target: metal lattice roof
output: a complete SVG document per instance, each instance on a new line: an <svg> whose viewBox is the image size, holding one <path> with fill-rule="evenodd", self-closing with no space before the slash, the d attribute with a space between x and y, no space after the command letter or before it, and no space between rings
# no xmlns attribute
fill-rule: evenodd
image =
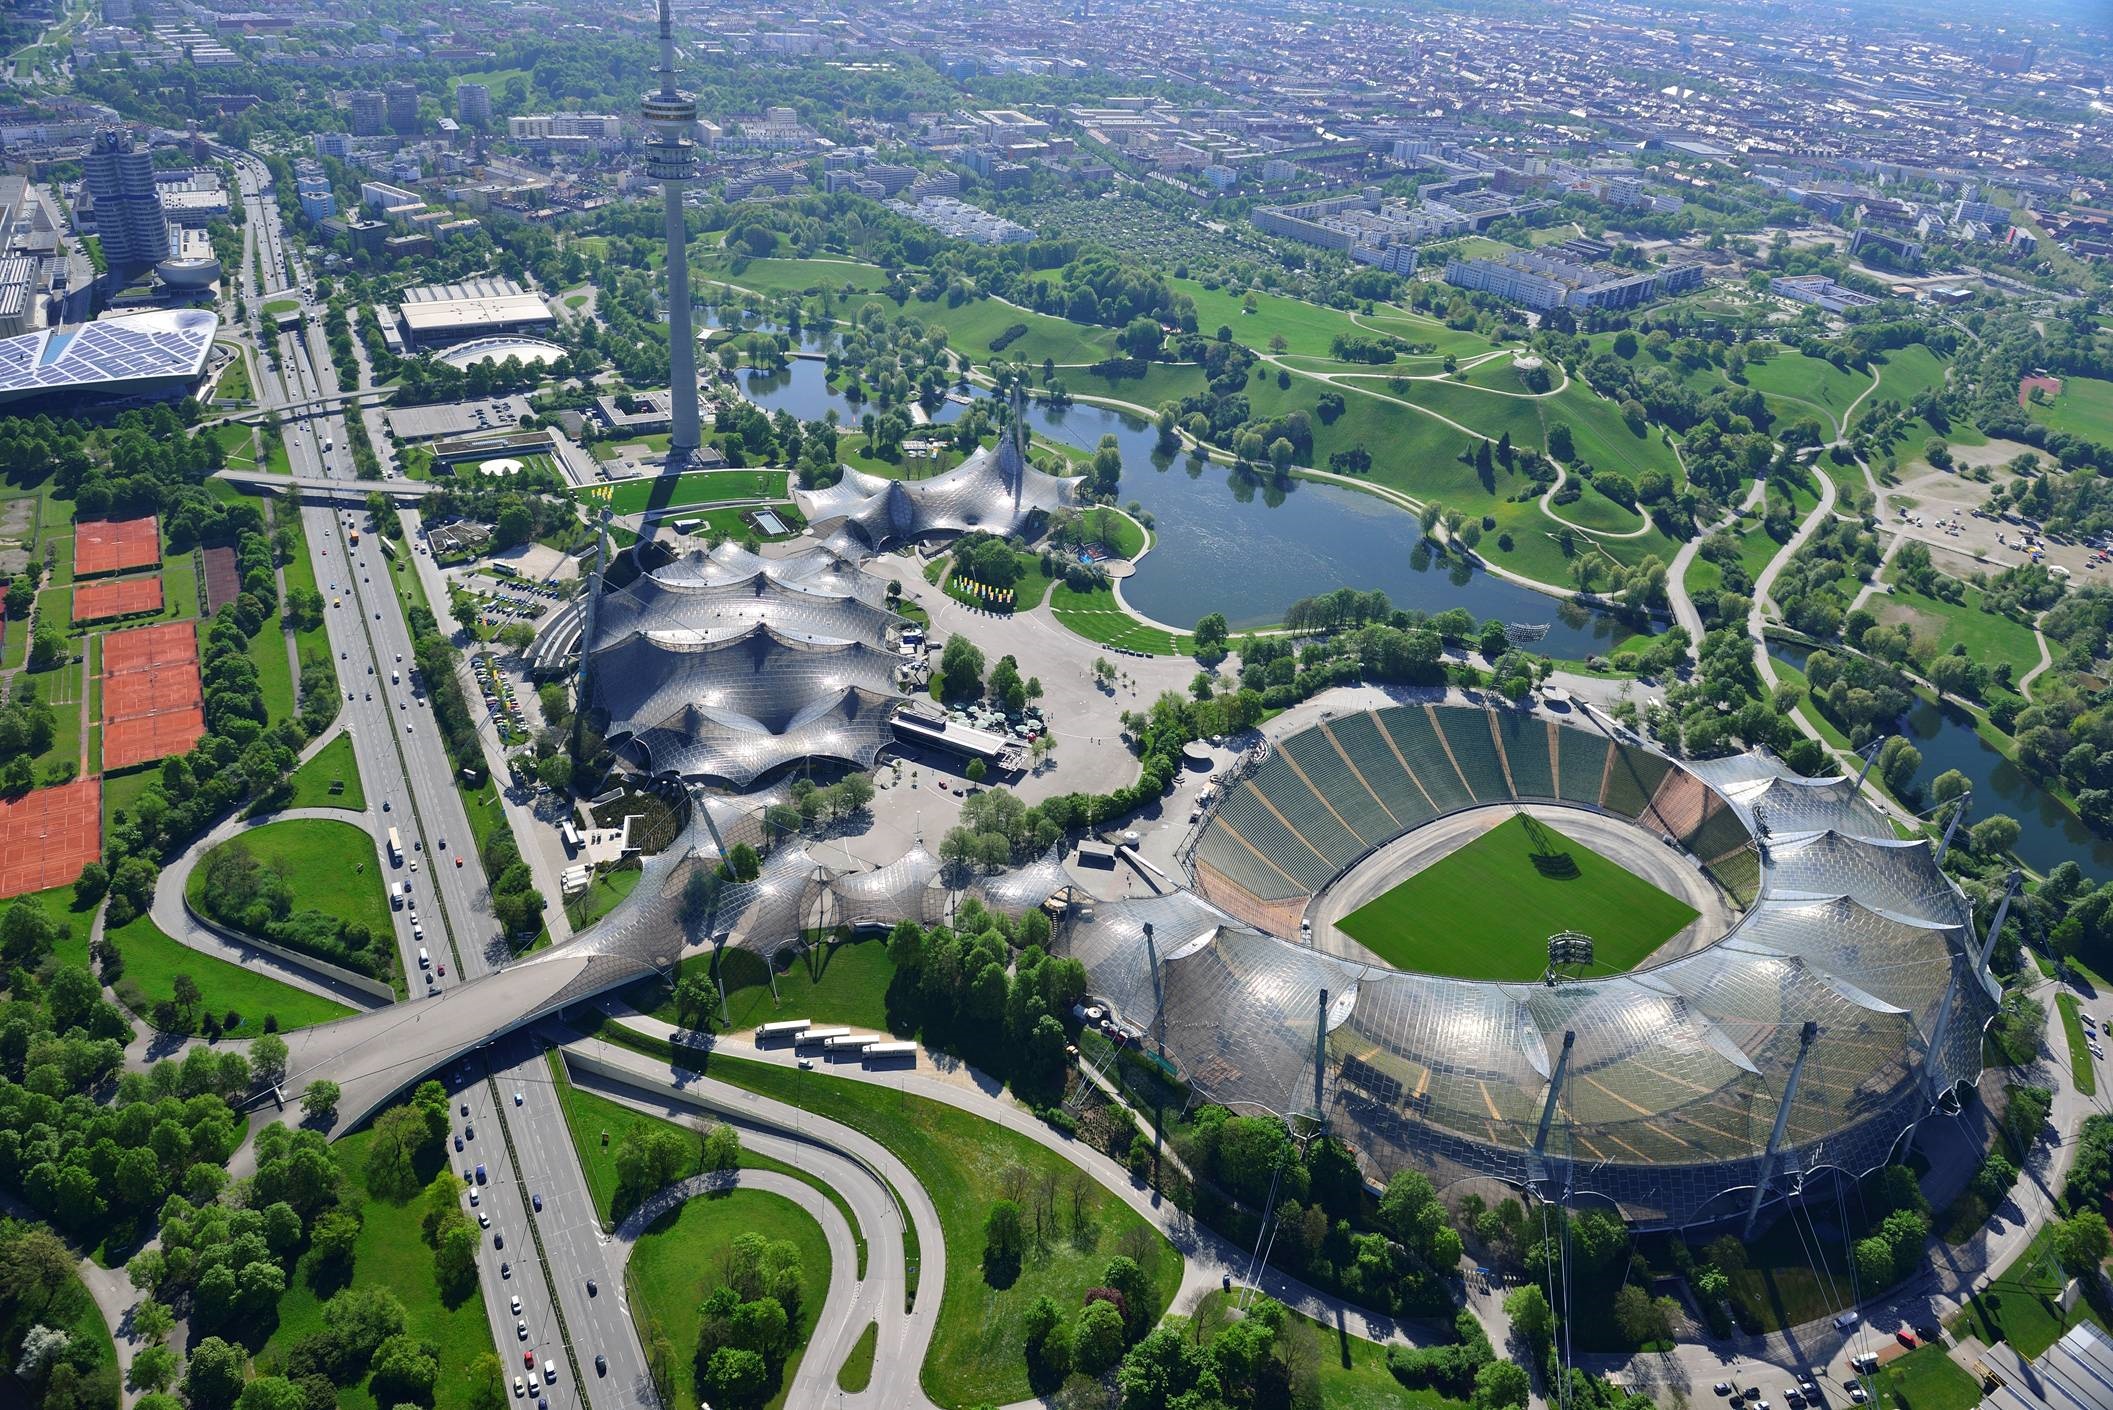
<svg viewBox="0 0 2113 1410"><path fill-rule="evenodd" d="M826 544L838 553L874 552L933 534L955 534L979 530L1005 537L1023 533L1037 514L1047 514L1076 502L1076 482L1033 469L1015 435L1004 435L995 447L978 450L953 469L923 481L896 481L845 466L837 484L820 490L795 490L795 502L816 532L832 530Z"/></svg>

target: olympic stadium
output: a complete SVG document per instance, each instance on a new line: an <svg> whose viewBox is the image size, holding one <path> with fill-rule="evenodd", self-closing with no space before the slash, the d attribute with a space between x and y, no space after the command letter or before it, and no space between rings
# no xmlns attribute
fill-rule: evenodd
<svg viewBox="0 0 2113 1410"><path fill-rule="evenodd" d="M1422 1168L1442 1185L1475 1175L1609 1203L1638 1228L1679 1226L1739 1215L1824 1170L1857 1176L1890 1161L1915 1125L1980 1076L1982 1031L1995 1005L1968 905L1927 841L1901 842L1849 779L1804 780L1759 753L1686 766L1591 727L1519 711L1414 704L1327 718L1251 756L1184 849L1195 889L1099 906L1067 928L1062 945L1085 964L1095 989L1172 1069L1204 1095L1237 1108L1327 1120L1381 1180L1400 1168ZM1645 851L1672 854L1724 902L1722 929L1631 972L1496 983L1381 966L1325 919L1328 890L1415 832L1482 810L1524 807L1625 829ZM1309 945L1295 939L1310 907L1325 917Z"/></svg>

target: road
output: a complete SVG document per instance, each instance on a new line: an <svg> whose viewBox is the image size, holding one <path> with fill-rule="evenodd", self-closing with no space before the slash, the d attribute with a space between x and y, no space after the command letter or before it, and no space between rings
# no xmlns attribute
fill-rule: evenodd
<svg viewBox="0 0 2113 1410"><path fill-rule="evenodd" d="M410 886L410 904L395 914L400 952L415 1004L444 1004L453 984L501 969L512 956L490 907L489 888L445 747L411 671L414 653L405 612L387 578L392 570L357 513L304 504L300 511L324 597L327 632L347 698L342 707L369 797L402 839L403 861L383 878ZM552 1116L547 1070L534 1044L525 1039L492 1048L469 1066L452 1068L451 1097L461 1130L473 1126L488 1172L501 1171L490 1197L495 1243L481 1263L487 1308L502 1356L520 1370L520 1344L510 1299L520 1295L532 1338L556 1364L558 1378L544 1393L559 1410L583 1402L605 1408L655 1404L641 1348L618 1299L588 1294L583 1270L605 1268L602 1239L564 1123L502 1108L495 1090L543 1093L542 1116ZM320 326L321 309L300 293L298 260L288 290L272 286L289 268L277 204L262 189L268 174L253 157L238 166L253 236L263 254L268 284L257 288L252 265L243 270L254 313L273 295L301 298L306 316L298 330L256 334L275 339L281 368L260 367L259 401L268 408L335 398L343 391ZM342 413L289 419L283 431L294 476L353 481ZM539 1260L525 1193L546 1192L546 1211L535 1222L546 1264ZM571 1330L578 1370L564 1353L559 1328ZM608 1358L605 1378L592 1371L596 1353ZM583 1395L579 1376L594 1378Z"/></svg>

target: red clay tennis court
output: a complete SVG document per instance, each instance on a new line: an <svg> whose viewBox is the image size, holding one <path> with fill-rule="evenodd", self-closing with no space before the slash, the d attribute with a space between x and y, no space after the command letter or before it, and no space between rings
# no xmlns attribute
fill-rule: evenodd
<svg viewBox="0 0 2113 1410"><path fill-rule="evenodd" d="M162 610L163 602L162 581L159 574L78 584L73 597L73 619L77 624Z"/></svg>
<svg viewBox="0 0 2113 1410"><path fill-rule="evenodd" d="M205 732L195 623L187 621L107 634L103 639L103 724L102 761L105 771L127 768L188 750Z"/></svg>
<svg viewBox="0 0 2113 1410"><path fill-rule="evenodd" d="M101 639L102 674L106 677L157 667L189 662L195 666L197 658L196 623L187 620L109 633Z"/></svg>
<svg viewBox="0 0 2113 1410"><path fill-rule="evenodd" d="M157 564L162 557L156 516L126 520L96 520L80 522L76 525L74 574L76 578Z"/></svg>
<svg viewBox="0 0 2113 1410"><path fill-rule="evenodd" d="M205 549L203 554L205 571L204 583L205 615L211 616L227 603L233 601L240 591L240 580L237 570L237 560L234 548L224 546Z"/></svg>
<svg viewBox="0 0 2113 1410"><path fill-rule="evenodd" d="M14 800L0 800L0 899L74 883L87 863L100 855L100 779L89 778L57 787L34 790Z"/></svg>

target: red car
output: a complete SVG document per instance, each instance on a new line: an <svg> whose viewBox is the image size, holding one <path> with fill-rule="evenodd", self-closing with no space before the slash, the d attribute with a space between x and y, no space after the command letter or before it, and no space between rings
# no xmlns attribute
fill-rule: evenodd
<svg viewBox="0 0 2113 1410"><path fill-rule="evenodd" d="M535 1360L535 1356L533 1350L526 1350L523 1352L524 1362L524 1366L530 1370L534 1370Z"/></svg>
<svg viewBox="0 0 2113 1410"><path fill-rule="evenodd" d="M457 868L461 868L463 865L463 861L459 855L454 858L454 864Z"/></svg>
<svg viewBox="0 0 2113 1410"><path fill-rule="evenodd" d="M1911 1350L1917 1347L1918 1339L1914 1333L1906 1329L1901 1329L1896 1334L1896 1338L1903 1347Z"/></svg>

